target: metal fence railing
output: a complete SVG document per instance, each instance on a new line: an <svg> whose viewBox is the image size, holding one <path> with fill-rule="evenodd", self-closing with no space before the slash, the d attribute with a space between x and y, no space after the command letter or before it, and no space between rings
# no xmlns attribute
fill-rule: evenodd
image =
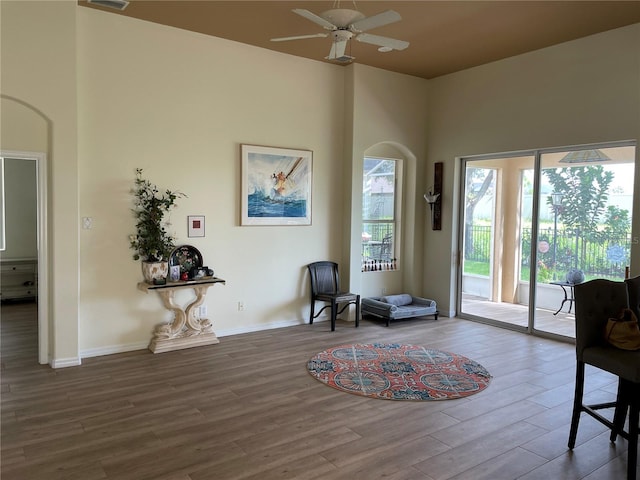
<svg viewBox="0 0 640 480"><path fill-rule="evenodd" d="M472 226L467 226L465 230L465 252L464 256L465 260L483 262L489 262L491 254L491 231L492 227L488 226L480 226L474 225Z"/></svg>
<svg viewBox="0 0 640 480"><path fill-rule="evenodd" d="M543 228L539 230L537 256L539 269L553 270L557 272L565 272L575 268L583 271L586 276L623 277L625 267L630 261L631 233L623 235L607 235L601 234L591 239L577 232L566 229ZM490 226L474 226L465 228L465 248L464 257L465 261L489 262L491 257L491 248L492 234ZM531 229L525 227L522 231L521 240L521 267L530 269Z"/></svg>

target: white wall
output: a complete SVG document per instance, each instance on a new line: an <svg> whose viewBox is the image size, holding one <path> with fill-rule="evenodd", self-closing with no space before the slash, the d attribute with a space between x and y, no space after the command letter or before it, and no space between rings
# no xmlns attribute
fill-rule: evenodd
<svg viewBox="0 0 640 480"><path fill-rule="evenodd" d="M455 221L456 157L468 155L635 139L640 137L640 24L629 26L435 79L429 83L428 167L426 184L432 180L433 162L444 161L443 228L440 232L426 228L424 267L425 292L432 292L442 311L454 314L453 289L455 260ZM640 239L632 246L632 272L640 275ZM640 216L634 211L633 233L636 239L640 238ZM640 195L640 169L636 169L636 206ZM640 149L637 149L636 166L640 163ZM434 278L434 271L439 281L429 283L429 278Z"/></svg>
<svg viewBox="0 0 640 480"><path fill-rule="evenodd" d="M205 301L218 336L305 322L308 317L308 285L305 264L322 259L342 260L340 228L332 216L342 205L344 186L341 176L332 174L341 168L344 132L343 109L343 68L271 52L227 41L80 7L78 14L79 167L81 216L93 217L93 229L80 231L80 345L84 356L124 349L146 347L155 324L171 320L172 315L162 307L158 295L142 293L135 288L141 277L139 262L133 260L127 237L135 231L130 191L137 167L143 168L145 177L160 187L179 190L187 194L170 216L179 244L191 244L202 252L205 264L228 284L211 288ZM243 143L313 150L312 226L289 227L240 226L240 147ZM187 238L187 215L206 216L206 238ZM245 311L237 311L240 300Z"/></svg>
<svg viewBox="0 0 640 480"><path fill-rule="evenodd" d="M218 335L303 323L308 319L308 285L305 264L322 258L341 262L349 282L350 244L345 232L352 221L350 205L352 153L345 140L353 127L345 122L353 108L345 95L347 68L280 54L94 10L74 7L73 2L3 2L3 72L15 65L11 81L3 85L3 99L25 103L48 123L47 152L51 157L52 221L56 249L51 259L55 288L67 295L55 299L59 309L52 313L55 366L73 365L74 358L145 347L156 324L172 319L155 295L145 295L134 288L141 277L138 263L132 260L127 240L134 228L130 193L136 167L144 168L146 177L161 187L184 191L189 198L181 200L171 219L179 244L190 243L202 251L206 264L227 281L227 285L213 287L206 302ZM313 224L308 227L239 227L240 173L239 146L246 143L313 150ZM359 125L358 164L360 169L365 149L386 142L412 157L423 149L424 80L372 69L354 83L368 85L360 103L370 94L383 95L370 111L382 115L371 129ZM207 217L207 238L191 239L186 236L186 216L195 214ZM44 73L53 65L73 77L67 85ZM421 167L415 160L408 169L413 195ZM56 137L68 126L75 125L76 101L78 127L62 141ZM93 229L85 230L79 228L82 216L93 218ZM412 222L406 237L409 245L416 243L416 230ZM406 211L410 220L415 214L415 203L410 197ZM70 142L79 149L66 155L62 146ZM11 148L25 150L23 139ZM56 107L64 103L68 119ZM244 302L244 312L236 310L239 301ZM363 119L367 108L359 108L358 115ZM400 89L387 88L397 82ZM356 260L359 274L359 246Z"/></svg>
<svg viewBox="0 0 640 480"><path fill-rule="evenodd" d="M38 152L47 152L49 149L49 139L50 135L48 123L45 117L39 112L15 99L3 97L0 97L0 142L3 150Z"/></svg>
<svg viewBox="0 0 640 480"><path fill-rule="evenodd" d="M1 59L2 63L0 84L3 108L7 105L17 108L16 103L31 111L33 116L28 122L36 127L31 138L11 127L2 127L2 149L32 151L34 146L41 146L46 141L49 166L48 190L49 218L49 278L38 280L50 286L46 296L51 299L46 316L52 325L47 354L51 363L60 366L78 364L79 245L78 240L78 191L76 75L76 1L0 1ZM46 135L40 128L46 124ZM3 123L8 119L3 115Z"/></svg>
<svg viewBox="0 0 640 480"><path fill-rule="evenodd" d="M379 296L383 287L390 293L403 293L420 294L422 289L422 256L423 228L427 207L422 197L427 141L425 130L428 109L426 80L355 64L349 77L352 94L350 137L347 146L351 162L346 177L350 179L351 190L350 195L351 203L346 226L349 243L346 247L350 252L350 290L360 292L364 296ZM360 274L361 255L362 209L362 183L363 161L365 155L398 157L403 160L404 177L403 181L402 218L403 229L399 238L401 249L398 271L386 272L367 272Z"/></svg>
<svg viewBox="0 0 640 480"><path fill-rule="evenodd" d="M71 364L82 356L146 347L155 324L171 319L154 294L145 295L134 287L141 278L139 264L131 259L127 236L133 232L130 191L136 167L144 168L147 178L162 187L181 190L188 194L171 216L179 242L195 245L227 285L212 287L206 305L219 335L305 322L308 315L308 297L305 264L326 258L340 262L349 288L366 286L359 271L361 160L365 153L391 147L410 161L406 172L404 250L408 263L389 282L436 299L446 314L451 296L452 209L455 156L516 149L639 138L639 29L637 25L430 81L356 65L346 68L289 56L77 6L75 2L2 2L2 100L22 103L47 125L50 199L52 362L56 367ZM313 225L306 227L239 227L240 149L242 142L313 150ZM443 231L431 232L422 193L433 181L433 162L444 161ZM186 216L194 214L207 216L207 237L192 239L186 237ZM14 133L11 148L31 150L26 139ZM92 230L79 229L83 216L94 218ZM639 232L640 216L635 216L634 231ZM237 312L238 300L245 304L244 312Z"/></svg>

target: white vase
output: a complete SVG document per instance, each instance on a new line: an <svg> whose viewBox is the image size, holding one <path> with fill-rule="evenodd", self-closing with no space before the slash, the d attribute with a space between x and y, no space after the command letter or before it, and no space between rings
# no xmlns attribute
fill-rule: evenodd
<svg viewBox="0 0 640 480"><path fill-rule="evenodd" d="M155 279L166 279L168 274L168 261L154 262L142 261L141 266L144 279L146 283L153 284Z"/></svg>

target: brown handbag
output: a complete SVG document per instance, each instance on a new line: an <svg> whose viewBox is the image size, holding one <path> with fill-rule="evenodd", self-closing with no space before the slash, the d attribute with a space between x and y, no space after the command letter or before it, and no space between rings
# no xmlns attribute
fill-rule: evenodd
<svg viewBox="0 0 640 480"><path fill-rule="evenodd" d="M621 312L618 318L609 318L605 327L605 338L608 343L618 348L626 350L640 350L640 329L638 324L638 320L632 310L625 308Z"/></svg>

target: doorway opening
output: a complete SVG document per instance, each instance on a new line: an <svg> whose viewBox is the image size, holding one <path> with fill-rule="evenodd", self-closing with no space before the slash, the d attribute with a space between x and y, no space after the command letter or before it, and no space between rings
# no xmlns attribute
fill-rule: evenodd
<svg viewBox="0 0 640 480"><path fill-rule="evenodd" d="M573 285L594 278L623 279L630 261L631 223L633 211L635 143L627 142L558 149L548 149L512 154L463 158L462 195L458 244L461 260L457 273L458 287L457 303L460 316L517 330L570 340L575 338L575 321L573 303Z"/></svg>
<svg viewBox="0 0 640 480"><path fill-rule="evenodd" d="M16 278L19 284L13 293L19 297L30 296L29 288L34 288L38 291L33 295L37 300L38 350L38 362L42 364L49 363L48 275L47 206L47 172L46 157L44 153L32 152L4 151L0 152L0 161L5 165L5 160L13 166L14 175L12 182L20 181L25 184L25 189L34 191L33 207L36 211L27 215L19 202L31 202L29 195L25 196L23 189L9 189L6 168L2 179L1 192L3 197L2 208L2 232L5 240L2 249L2 259L3 269L11 269L13 273L18 271ZM5 194L12 190L16 196L10 200ZM28 239L25 245L19 245L23 237ZM16 236L14 230L22 232ZM24 273L25 277L20 276Z"/></svg>

